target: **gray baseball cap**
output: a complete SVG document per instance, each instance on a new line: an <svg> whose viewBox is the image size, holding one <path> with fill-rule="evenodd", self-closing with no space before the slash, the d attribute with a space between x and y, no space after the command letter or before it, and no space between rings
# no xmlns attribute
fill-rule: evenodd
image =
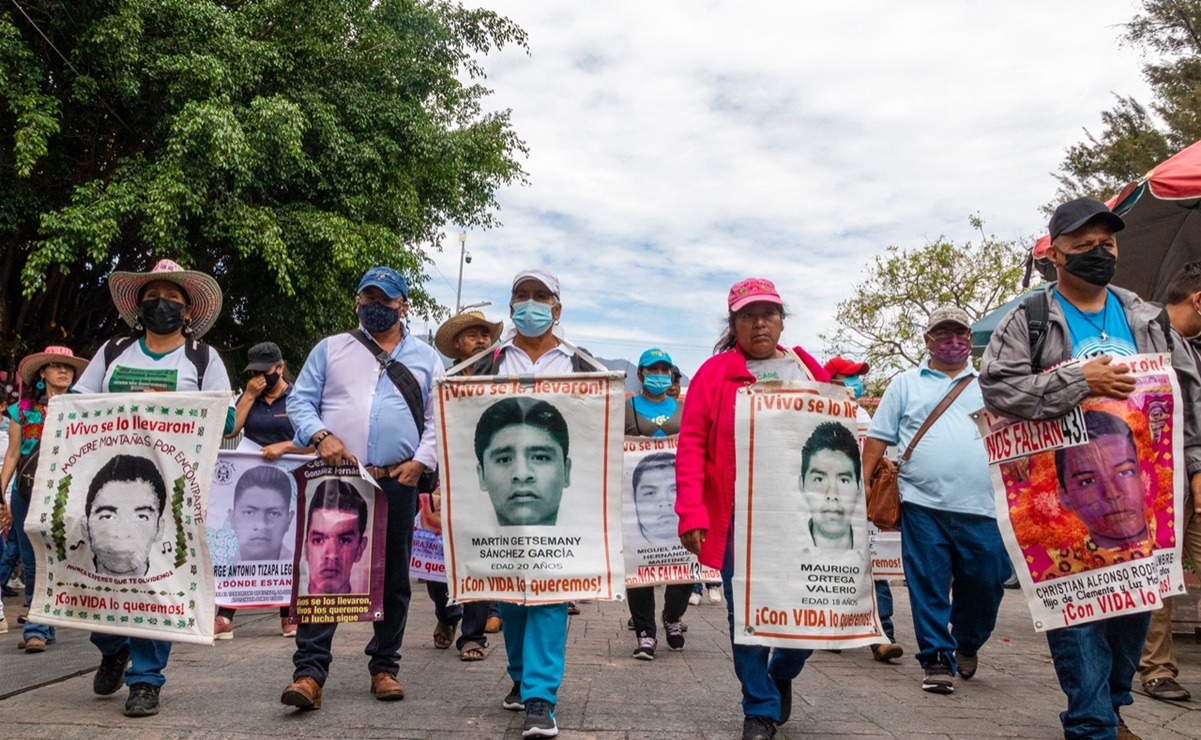
<svg viewBox="0 0 1201 740"><path fill-rule="evenodd" d="M953 306L942 306L935 309L930 313L929 319L925 331L928 333L935 327L940 324L949 322L958 324L969 329L971 328L971 321L969 316L961 307Z"/></svg>

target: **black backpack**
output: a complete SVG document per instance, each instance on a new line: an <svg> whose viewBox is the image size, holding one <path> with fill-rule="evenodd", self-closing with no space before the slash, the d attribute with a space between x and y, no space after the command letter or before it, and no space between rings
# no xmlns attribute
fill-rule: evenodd
<svg viewBox="0 0 1201 740"><path fill-rule="evenodd" d="M1027 315L1029 344L1031 351L1031 362L1034 373L1041 373L1045 368L1041 360L1041 352L1049 324L1049 299L1045 290L1026 297L1023 304ZM1155 320L1160 326L1166 338L1169 353L1174 350L1174 341L1172 335L1169 317L1165 308L1162 307Z"/></svg>

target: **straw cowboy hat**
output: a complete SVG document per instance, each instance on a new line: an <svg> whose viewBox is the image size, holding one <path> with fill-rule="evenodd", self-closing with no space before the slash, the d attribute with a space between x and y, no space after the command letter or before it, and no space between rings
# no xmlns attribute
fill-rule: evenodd
<svg viewBox="0 0 1201 740"><path fill-rule="evenodd" d="M138 328L138 300L140 292L149 282L166 281L178 285L184 292L191 309L189 323L192 338L198 338L211 329L221 311L222 295L217 281L207 274L195 271L185 270L173 260L164 259L159 261L149 272L114 272L110 275L108 283L114 303L122 318L132 327Z"/></svg>
<svg viewBox="0 0 1201 740"><path fill-rule="evenodd" d="M474 326L484 327L488 332L491 343L495 343L500 335L503 327L503 322L488 322L483 313L476 311L466 311L455 316L444 323L436 332L434 343L438 351L445 356L454 359L466 359L459 356L453 340L463 331Z"/></svg>
<svg viewBox="0 0 1201 740"><path fill-rule="evenodd" d="M69 348L60 346L47 346L44 351L29 355L22 359L18 366L18 374L25 385L35 383L38 372L47 365L53 363L60 363L73 366L76 380L89 363L87 359L75 356Z"/></svg>

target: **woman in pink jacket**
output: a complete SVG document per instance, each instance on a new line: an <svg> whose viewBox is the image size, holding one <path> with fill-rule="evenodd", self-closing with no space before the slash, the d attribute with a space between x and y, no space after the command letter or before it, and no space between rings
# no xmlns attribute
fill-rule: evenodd
<svg viewBox="0 0 1201 740"><path fill-rule="evenodd" d="M828 382L829 376L819 363L800 347L789 349L779 345L785 317L785 307L774 285L766 279L750 278L735 284L728 293L728 329L715 348L715 355L701 366L689 385L677 450L677 509L681 541L686 548L699 556L701 564L721 569L732 640L733 622L731 583L734 558L732 528L736 468L734 420L736 390L766 380L808 380ZM733 658L743 694L743 740L765 740L775 735L777 725L788 720L791 709L791 682L800 672L812 651L733 644Z"/></svg>

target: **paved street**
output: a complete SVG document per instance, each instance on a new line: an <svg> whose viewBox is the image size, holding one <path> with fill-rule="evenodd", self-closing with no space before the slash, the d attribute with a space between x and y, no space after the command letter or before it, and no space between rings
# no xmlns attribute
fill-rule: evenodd
<svg viewBox="0 0 1201 740"><path fill-rule="evenodd" d="M454 651L437 651L432 644L433 610L422 585L414 584L414 608L407 632L400 677L408 694L403 702L381 703L372 699L362 650L371 631L359 625L340 628L335 645L335 660L320 711L300 713L278 703L279 692L290 679L292 642L279 636L277 615L266 611L239 614L235 639L208 647L178 645L173 653L159 716L135 720L121 716L125 690L108 698L91 694L92 671L99 657L82 632L61 630L59 642L39 656L15 651L19 630L0 636L4 659L0 683L0 737L80 740L125 734L142 738L336 737L441 740L469 738L520 738L522 714L501 709L500 700L508 689L502 640L495 634L487 660L462 664ZM783 727L778 738L951 738L1014 737L1049 740L1060 737L1057 715L1065 701L1056 684L1044 638L1034 632L1017 592L1008 591L997 633L981 653L981 671L970 681L957 681L953 696L935 696L919 691L920 670L908 654L896 667L875 662L866 649L814 655L796 685L793 720ZM685 620L690 626L686 651L676 654L662 648L652 663L632 660L633 634L625 630L625 605L590 603L570 625L567 672L557 714L562 737L578 740L737 739L741 725L738 685L732 670L723 604L691 607ZM1130 727L1148 740L1201 738L1201 702L1170 704L1139 696L1124 714ZM1189 638L1178 638L1183 684L1201 698L1201 647ZM905 588L896 587L898 637L911 654L914 645ZM14 598L4 600L11 623L19 612Z"/></svg>

